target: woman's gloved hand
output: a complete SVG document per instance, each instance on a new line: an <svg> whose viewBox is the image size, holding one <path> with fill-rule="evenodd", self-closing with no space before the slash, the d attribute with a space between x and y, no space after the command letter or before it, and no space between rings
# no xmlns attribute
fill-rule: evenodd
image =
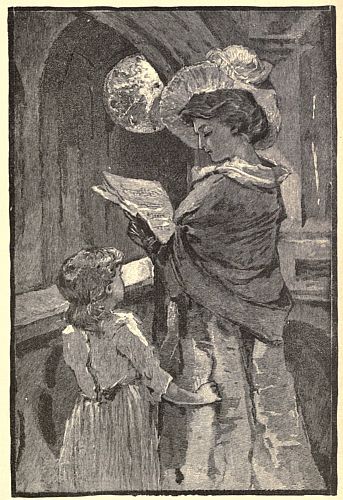
<svg viewBox="0 0 343 500"><path fill-rule="evenodd" d="M126 213L126 214L130 221L128 228L128 235L132 241L143 248L147 253L149 257L156 255L161 246L161 244L157 239L148 224L139 214L135 217L130 214Z"/></svg>

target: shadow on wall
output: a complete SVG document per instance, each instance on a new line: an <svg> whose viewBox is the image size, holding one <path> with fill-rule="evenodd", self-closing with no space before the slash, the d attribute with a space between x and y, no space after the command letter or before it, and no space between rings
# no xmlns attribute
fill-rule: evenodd
<svg viewBox="0 0 343 500"><path fill-rule="evenodd" d="M328 486L333 479L332 462L332 445L333 441L331 420L333 411L332 404L332 357L330 340L326 332L306 323L291 320L286 327L284 333L286 362L294 378L296 391L311 445L313 455L319 470Z"/></svg>

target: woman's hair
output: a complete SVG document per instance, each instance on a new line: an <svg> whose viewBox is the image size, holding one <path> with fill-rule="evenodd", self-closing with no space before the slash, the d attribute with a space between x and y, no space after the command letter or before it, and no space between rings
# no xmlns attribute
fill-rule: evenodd
<svg viewBox="0 0 343 500"><path fill-rule="evenodd" d="M222 123L236 129L237 133L244 134L248 137L250 142L254 144L267 136L269 130L268 121L265 112L262 107L258 105L254 97L250 92L240 89L219 89L212 92L196 94L192 96L188 103L180 112L182 120L188 125L192 125L194 118L200 118L207 119L216 118Z"/></svg>
<svg viewBox="0 0 343 500"><path fill-rule="evenodd" d="M57 278L57 286L61 294L70 304L69 308L66 314L66 320L71 324L77 327L88 330L97 330L101 319L104 319L106 314L103 310L99 301L106 296L106 288L112 281L116 274L118 268L121 264L123 256L121 252L114 248L94 248L92 249L82 250L67 259L62 265Z"/></svg>

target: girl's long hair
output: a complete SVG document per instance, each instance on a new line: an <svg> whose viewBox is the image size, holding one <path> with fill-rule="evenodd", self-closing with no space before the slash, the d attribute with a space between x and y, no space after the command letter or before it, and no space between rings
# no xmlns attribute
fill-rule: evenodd
<svg viewBox="0 0 343 500"><path fill-rule="evenodd" d="M111 316L109 312L99 309L97 312L96 309L93 305L87 305L74 302L71 302L67 311L66 310L65 319L67 323L73 325L74 327L89 331L97 332L101 331L101 321Z"/></svg>
<svg viewBox="0 0 343 500"><path fill-rule="evenodd" d="M123 254L115 248L95 248L91 249L83 250L68 258L62 265L57 280L57 285L59 290L62 295L70 304L65 316L66 321L77 328L97 332L101 330L101 321L110 314L101 307L101 301L107 294L106 289L111 283L116 274L117 270L121 265Z"/></svg>

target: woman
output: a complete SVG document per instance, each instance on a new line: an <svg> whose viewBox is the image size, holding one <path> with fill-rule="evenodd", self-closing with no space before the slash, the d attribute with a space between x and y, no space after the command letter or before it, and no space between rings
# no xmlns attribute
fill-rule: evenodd
<svg viewBox="0 0 343 500"><path fill-rule="evenodd" d="M277 249L278 232L285 213L279 185L288 175L286 170L261 158L256 151L256 147L266 147L274 140L279 124L277 114L267 92L225 76L215 63L204 63L180 71L167 87L161 107L162 118L169 129L192 146L196 136L200 148L209 154L214 164L194 169L190 193L175 212L176 231L167 245L159 245L142 219L134 220L129 229L130 237L144 247L154 260L157 271L162 270L168 296L186 312L183 335L197 340L207 338L214 346L216 361L224 366L213 375L221 387L223 400L216 425L220 427L223 410L231 417L225 421L232 429L226 436L231 443L232 456L221 456L230 470L225 480L214 477L214 489L284 489L289 490L322 489L324 485L314 462L296 403L293 380L285 365L282 336L284 325L291 307L291 300L281 274ZM186 77L191 96L176 115L177 109L185 98L182 94ZM218 435L212 443L215 449L219 442ZM225 379L223 371L231 372ZM251 398L245 399L244 393L249 393ZM244 427L243 421L250 423Z"/></svg>

